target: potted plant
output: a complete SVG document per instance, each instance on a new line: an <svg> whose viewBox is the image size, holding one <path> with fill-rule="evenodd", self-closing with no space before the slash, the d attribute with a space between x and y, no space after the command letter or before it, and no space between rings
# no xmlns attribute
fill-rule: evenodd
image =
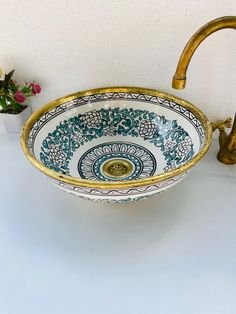
<svg viewBox="0 0 236 314"><path fill-rule="evenodd" d="M12 79L15 70L10 71L8 74L3 75L0 69L0 116L7 131L10 132L20 132L21 129L24 123L31 113L32 112L31 107L26 105L25 102L27 98L35 95L40 93L41 89L40 85L33 82L25 82L19 83L15 80Z"/></svg>

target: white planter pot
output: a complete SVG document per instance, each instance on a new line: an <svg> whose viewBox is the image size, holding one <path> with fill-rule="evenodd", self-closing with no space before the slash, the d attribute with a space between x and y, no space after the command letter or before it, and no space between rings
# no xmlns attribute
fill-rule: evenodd
<svg viewBox="0 0 236 314"><path fill-rule="evenodd" d="M1 113L0 112L0 117L5 128L7 132L18 133L20 132L25 122L32 112L32 110L30 106L27 106L23 111L17 114Z"/></svg>

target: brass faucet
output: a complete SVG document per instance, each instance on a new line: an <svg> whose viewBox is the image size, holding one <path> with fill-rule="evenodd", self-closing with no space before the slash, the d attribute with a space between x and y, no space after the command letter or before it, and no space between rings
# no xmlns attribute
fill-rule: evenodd
<svg viewBox="0 0 236 314"><path fill-rule="evenodd" d="M186 74L188 66L193 54L202 41L210 35L215 32L219 30L227 28L231 28L236 29L236 16L225 16L211 21L198 30L191 38L188 42L183 51L180 57L174 77L173 76L172 87L176 89L181 89L185 88L186 80ZM220 132L219 140L220 150L217 156L218 160L226 164L236 164L236 113L235 115L233 126L230 134L228 136L225 131L225 127L231 127L232 118L229 118L224 121L219 121L215 123L212 123L212 128L214 132L218 128Z"/></svg>

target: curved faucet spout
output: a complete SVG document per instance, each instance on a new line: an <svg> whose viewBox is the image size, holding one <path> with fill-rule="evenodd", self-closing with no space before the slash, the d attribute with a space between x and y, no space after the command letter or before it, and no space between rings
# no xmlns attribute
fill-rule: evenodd
<svg viewBox="0 0 236 314"><path fill-rule="evenodd" d="M198 30L192 37L188 42L183 51L180 57L177 67L176 72L173 78L172 87L176 89L184 89L186 82L186 73L188 66L193 54L202 41L210 35L215 32L219 30L227 28L231 28L236 29L236 16L226 16L214 20L208 23ZM219 129L220 133L219 140L220 150L217 156L218 160L226 164L236 164L236 113L235 115L233 127L229 136L225 131L225 127L229 127L229 118L225 121L220 121L212 124L213 129Z"/></svg>
<svg viewBox="0 0 236 314"><path fill-rule="evenodd" d="M176 89L184 89L186 82L186 74L189 63L195 51L202 41L210 35L215 32L219 30L227 28L231 28L236 29L236 16L225 16L227 17L222 17L214 20L208 23L198 30L192 37L188 42L183 51L180 57L174 77L173 76L172 87Z"/></svg>

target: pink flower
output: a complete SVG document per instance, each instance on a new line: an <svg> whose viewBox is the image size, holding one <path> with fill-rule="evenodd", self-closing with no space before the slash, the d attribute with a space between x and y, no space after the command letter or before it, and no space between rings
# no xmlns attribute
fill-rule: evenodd
<svg viewBox="0 0 236 314"><path fill-rule="evenodd" d="M25 95L20 91L16 91L15 95L14 96L14 100L15 98L16 102L21 103L23 103L26 99Z"/></svg>
<svg viewBox="0 0 236 314"><path fill-rule="evenodd" d="M30 83L32 84L28 85L32 88L32 93L35 95L40 93L41 92L41 88L39 84Z"/></svg>

